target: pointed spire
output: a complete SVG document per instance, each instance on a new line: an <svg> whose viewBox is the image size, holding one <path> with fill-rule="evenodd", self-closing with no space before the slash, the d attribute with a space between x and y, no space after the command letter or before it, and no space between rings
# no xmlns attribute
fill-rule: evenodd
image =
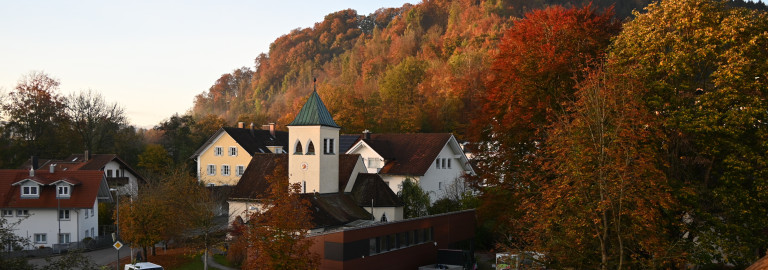
<svg viewBox="0 0 768 270"><path fill-rule="evenodd" d="M299 112L296 117L288 126L316 126L316 125L340 128L335 122L326 107L323 103L315 89L310 95L310 96Z"/></svg>

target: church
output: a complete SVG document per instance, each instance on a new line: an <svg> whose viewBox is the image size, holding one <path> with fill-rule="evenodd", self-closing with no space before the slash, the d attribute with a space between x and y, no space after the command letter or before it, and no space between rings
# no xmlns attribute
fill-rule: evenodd
<svg viewBox="0 0 768 270"><path fill-rule="evenodd" d="M310 201L315 232L321 232L340 228L361 226L379 222L403 220L403 204L378 173L369 173L360 154L344 154L340 152L339 144L341 127L336 123L317 93L314 90L293 121L288 126L288 145L287 154L259 153L254 155L228 199L230 224L237 219L247 220L251 213L259 208L259 200L269 189L266 177L273 175L278 166L288 173L289 184L300 183L302 196Z"/></svg>

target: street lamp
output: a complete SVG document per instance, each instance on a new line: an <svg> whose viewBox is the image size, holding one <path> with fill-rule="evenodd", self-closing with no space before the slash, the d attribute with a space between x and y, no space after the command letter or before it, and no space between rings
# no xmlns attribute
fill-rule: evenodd
<svg viewBox="0 0 768 270"><path fill-rule="evenodd" d="M114 188L110 188L110 192L115 192L115 194L117 201L116 210L117 208L116 228L116 236L114 240L115 240L116 243L120 238L119 231L119 200L120 202L119 196L119 192L118 190ZM119 252L119 248L117 248L116 270L119 270L119 259L120 257Z"/></svg>

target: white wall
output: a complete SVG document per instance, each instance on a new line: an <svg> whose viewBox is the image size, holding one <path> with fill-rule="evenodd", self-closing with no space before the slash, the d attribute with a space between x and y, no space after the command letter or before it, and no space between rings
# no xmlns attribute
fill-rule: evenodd
<svg viewBox="0 0 768 270"><path fill-rule="evenodd" d="M430 167L425 174L420 180L419 184L423 189L429 193L431 202L433 202L445 196L447 187L455 183L456 179L460 179L464 174L464 170L460 163L461 161L457 156L463 157L463 153L456 153L446 144L437 156L437 160L443 158L451 160L451 168L436 168L435 161L433 161Z"/></svg>
<svg viewBox="0 0 768 270"><path fill-rule="evenodd" d="M357 143L361 144L359 147L351 149L352 151L346 152L349 154L357 154L361 155L368 173L378 173L385 163L385 160L377 153L362 141ZM370 165L370 158L375 160L373 166Z"/></svg>
<svg viewBox="0 0 768 270"><path fill-rule="evenodd" d="M387 220L389 222L394 221L403 220L403 207L373 207L373 211L372 213L375 217L375 221L381 221L383 215L386 214ZM371 213L371 207L363 207L367 212Z"/></svg>
<svg viewBox="0 0 768 270"><path fill-rule="evenodd" d="M228 226L230 226L235 219L239 216L243 219L242 220L247 222L252 214L259 211L261 208L261 204L259 203L243 201L232 201L228 201L229 205Z"/></svg>
<svg viewBox="0 0 768 270"><path fill-rule="evenodd" d="M94 214L92 217L89 211L87 219L85 215L89 208L82 209L62 208L70 210L70 219L58 221L58 209L54 208L38 209L25 209L29 211L29 216L25 217L20 217L16 216L18 208L11 209L14 211L13 217L4 217L10 224L22 220L15 228L15 233L19 236L26 238L30 240L31 245L25 248L32 249L37 248L41 246L50 247L58 243L59 223L61 225L61 234L70 233L70 242L74 242L81 241L85 237L85 230L88 229L90 238L90 229L93 228L94 233L98 236L98 203L94 201ZM45 243L35 243L34 234L46 234L47 238Z"/></svg>
<svg viewBox="0 0 768 270"><path fill-rule="evenodd" d="M289 174L289 181L291 184L295 183L306 184L305 193L319 192L320 193L331 193L338 192L339 140L339 128L328 127L324 126L288 126L289 132L289 166L288 170ZM325 155L323 143L325 138L334 139L333 154ZM310 140L314 146L315 155L306 155ZM295 154L297 142L300 140L303 154Z"/></svg>
<svg viewBox="0 0 768 270"><path fill-rule="evenodd" d="M115 161L110 161L105 165L103 174L108 177L107 170L112 170L112 177L128 177L128 184L124 186L118 188L120 194L131 194L132 197L135 197L138 193L138 181L137 176L133 175L129 170L120 169L120 164ZM120 174L116 174L117 171Z"/></svg>

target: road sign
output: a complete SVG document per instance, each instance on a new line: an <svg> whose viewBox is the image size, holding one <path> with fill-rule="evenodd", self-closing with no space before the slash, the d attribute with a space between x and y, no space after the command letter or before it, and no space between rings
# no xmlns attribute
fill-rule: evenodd
<svg viewBox="0 0 768 270"><path fill-rule="evenodd" d="M118 250L124 245L119 241L116 241L113 245L114 249L115 247L117 251Z"/></svg>

